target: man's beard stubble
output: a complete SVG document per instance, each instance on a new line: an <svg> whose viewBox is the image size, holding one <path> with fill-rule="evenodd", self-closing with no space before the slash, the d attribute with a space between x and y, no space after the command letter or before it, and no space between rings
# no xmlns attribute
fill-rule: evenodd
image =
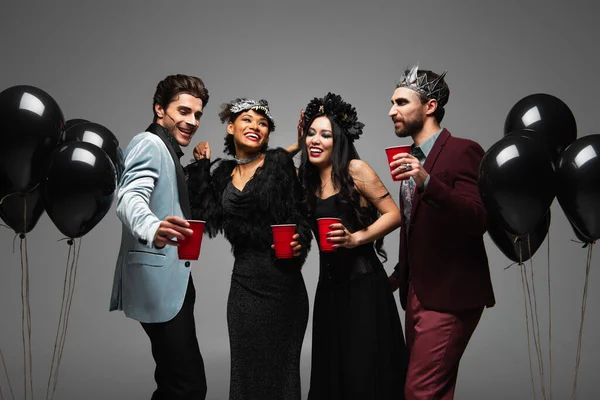
<svg viewBox="0 0 600 400"><path fill-rule="evenodd" d="M424 125L424 119L419 118L411 121L403 121L403 126L395 130L396 136L401 138L412 137L422 130Z"/></svg>

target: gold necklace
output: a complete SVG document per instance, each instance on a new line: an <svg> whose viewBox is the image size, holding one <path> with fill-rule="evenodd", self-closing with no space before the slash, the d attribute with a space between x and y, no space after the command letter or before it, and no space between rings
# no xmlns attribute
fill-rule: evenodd
<svg viewBox="0 0 600 400"><path fill-rule="evenodd" d="M321 184L321 191L323 191L323 190L327 184L328 184L331 179L331 174L330 176L327 180L322 186Z"/></svg>

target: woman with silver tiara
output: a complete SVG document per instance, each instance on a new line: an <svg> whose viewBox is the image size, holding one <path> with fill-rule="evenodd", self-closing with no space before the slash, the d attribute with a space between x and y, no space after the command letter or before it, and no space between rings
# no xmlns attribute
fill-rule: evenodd
<svg viewBox="0 0 600 400"><path fill-rule="evenodd" d="M353 143L362 133L364 125L358 121L355 109L335 94L329 93L324 97L312 99L304 111L304 137L300 140L301 152L300 179L305 188L308 213L315 235L319 238L317 218L338 217L342 222L329 225L328 241L334 246L334 252L326 252L320 243L320 274L314 303L313 322L311 376L308 400L380 400L403 399L407 362L407 353L398 312L387 275L377 254L386 259L386 254L382 247L383 237L401 225L401 213L378 176L368 164L360 159Z"/></svg>
<svg viewBox="0 0 600 400"><path fill-rule="evenodd" d="M192 164L187 168L192 208L196 218L206 220L205 230L212 238L221 231L231 244L235 258L228 301L227 314L231 353L230 399L300 400L300 354L308 319L308 297L301 270L310 247L311 231L305 219L301 204L303 193L291 155L281 148L267 150L269 136L276 128L267 102L240 98L222 105L221 122L226 124L225 152L234 158L220 161L206 181L206 162ZM296 234L292 243L295 255L290 259L277 259L271 247L273 241L271 224L296 223ZM207 144L201 143L195 152L196 158L202 158L201 152L209 156Z"/></svg>

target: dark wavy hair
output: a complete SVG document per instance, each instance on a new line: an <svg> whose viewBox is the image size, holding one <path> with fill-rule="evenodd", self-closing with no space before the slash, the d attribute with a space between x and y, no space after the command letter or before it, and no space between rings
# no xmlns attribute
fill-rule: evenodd
<svg viewBox="0 0 600 400"><path fill-rule="evenodd" d="M299 178L305 189L306 195L304 207L308 210L308 217L313 219L315 211L317 192L320 188L321 181L318 168L309 162L306 145L306 136L313 121L320 116L326 116L332 124L333 146L331 159L332 163L332 182L335 188L339 190L342 204L350 206L354 211L351 222L355 226L365 227L369 225L379 217L380 213L367 197L368 205L364 207L360 206L360 198L361 194L357 189L353 179L349 172L349 165L352 160L360 158L355 146L348 138L334 118L324 114L317 114L305 123L303 136L299 143L301 150L301 161L299 169ZM387 262L387 254L383 248L383 237L375 242L375 250Z"/></svg>
<svg viewBox="0 0 600 400"><path fill-rule="evenodd" d="M438 101L438 104L436 110L433 115L439 125L443 119L445 114L445 106L449 99L450 94L450 90L443 77L440 83L444 90L446 95ZM416 73L418 77L425 75L427 76L427 81L431 82L440 77L438 74L433 72L430 70L420 70ZM422 94L418 92L416 92L420 99L422 104L426 104L429 99Z"/></svg>
<svg viewBox="0 0 600 400"><path fill-rule="evenodd" d="M209 100L209 94L202 80L198 77L179 74L168 76L158 83L153 99L154 122L156 122L157 118L155 107L158 103L162 108L166 109L171 102L174 101L179 94L185 93L201 99L203 107L206 107Z"/></svg>
<svg viewBox="0 0 600 400"><path fill-rule="evenodd" d="M231 102L221 104L221 111L219 112L219 116L221 123L234 123L237 118L244 112L249 110L245 110L235 113L230 112L233 104L243 101L245 98L237 98ZM224 153L233 156L235 155L235 146L233 138L233 135L226 133L224 140ZM251 110L263 116L267 119L269 127L269 134L275 131L275 123L271 119L267 117L265 113L259 109L253 109ZM265 153L268 148L268 143L265 143L260 151ZM259 101L267 107L268 107L268 102L263 99Z"/></svg>

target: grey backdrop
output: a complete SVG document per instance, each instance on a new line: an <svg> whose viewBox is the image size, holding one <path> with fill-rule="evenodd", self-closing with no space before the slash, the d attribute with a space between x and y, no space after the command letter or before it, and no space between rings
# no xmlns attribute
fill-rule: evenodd
<svg viewBox="0 0 600 400"><path fill-rule="evenodd" d="M105 125L117 135L124 149L130 139L152 121L151 101L156 84L168 74L183 73L201 76L212 95L194 142L210 140L215 157L221 155L224 128L218 121L219 104L239 96L268 99L279 127L272 137L272 145L288 145L294 138L299 111L313 97L334 91L356 106L366 129L357 146L362 157L374 167L396 199L398 186L389 176L383 147L399 143L387 114L394 85L402 68L416 62L435 71L449 70L447 78L452 93L443 125L456 135L477 140L486 150L501 137L506 112L522 97L539 91L553 94L568 104L577 119L579 137L597 133L598 53L598 6L591 2L504 1L500 2L433 1L423 2L375 1L358 3L317 1L211 2L68 2L55 0L48 2L4 2L0 16L0 90L19 84L34 85L48 92L60 104L66 119L83 118ZM137 323L107 309L121 229L114 207L83 240L75 293L56 395L56 399L148 399L153 389L153 366L148 339ZM519 267L503 270L510 263L485 235L497 305L486 310L462 361L457 390L458 399L532 399L523 296ZM587 252L577 242L557 201L553 202L549 258L546 242L534 257L537 303L548 380L548 304L546 274L550 262L552 287L553 398L569 398L573 382L576 347ZM68 246L45 213L27 239L30 271L35 397L44 397L59 312ZM204 242L201 259L192 265L197 292L196 312L198 336L207 367L208 399L227 399L229 374L229 352L225 314L232 260L229 244L222 237ZM23 398L22 368L19 240L13 248L13 232L0 228L0 344L17 398ZM579 399L598 399L598 341L600 277L597 254L592 264L579 379ZM303 270L312 306L317 276L317 252L312 251ZM307 395L311 345L309 324L303 348L302 369L303 398ZM397 259L398 231L386 238L390 260L385 267L390 272ZM8 394L6 378L0 364L0 387ZM191 146L184 157L191 159Z"/></svg>

